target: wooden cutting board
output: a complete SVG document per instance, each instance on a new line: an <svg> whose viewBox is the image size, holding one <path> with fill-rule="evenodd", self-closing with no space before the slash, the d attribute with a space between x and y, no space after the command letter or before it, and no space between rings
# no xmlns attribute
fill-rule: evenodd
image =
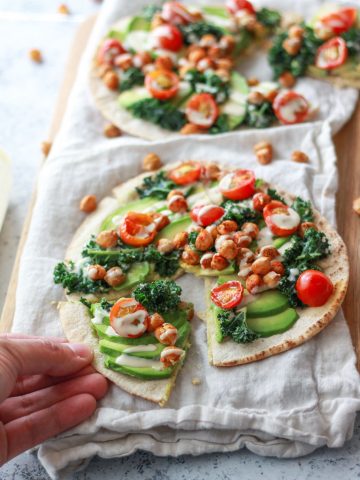
<svg viewBox="0 0 360 480"><path fill-rule="evenodd" d="M347 245L350 262L350 279L348 291L343 306L345 314L350 330L358 361L358 367L360 371L360 301L357 297L360 293L360 253L359 249L360 233L360 217L355 214L352 209L352 200L360 195L360 104L359 102L352 118L344 128L334 137L338 159L339 179L339 187L337 197L337 215L339 231ZM95 17L91 17L80 26L75 36L65 71L65 76L58 97L55 110L48 137L51 142L54 138L59 128L66 108L68 97L75 79L80 58L85 47L95 21ZM18 276L19 264L23 248L27 237L36 196L36 190L32 197L28 214L24 224L2 314L0 322L0 333L10 331L15 311L15 299Z"/></svg>

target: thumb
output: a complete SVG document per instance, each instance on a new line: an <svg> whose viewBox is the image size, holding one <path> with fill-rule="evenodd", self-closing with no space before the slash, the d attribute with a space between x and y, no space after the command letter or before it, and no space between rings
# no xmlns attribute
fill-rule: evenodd
<svg viewBox="0 0 360 480"><path fill-rule="evenodd" d="M5 398L9 395L19 375L25 375L42 374L54 376L64 376L73 374L83 368L92 361L92 355L90 348L85 345L79 344L61 343L46 338L32 339L12 339L0 337L0 387L1 397Z"/></svg>

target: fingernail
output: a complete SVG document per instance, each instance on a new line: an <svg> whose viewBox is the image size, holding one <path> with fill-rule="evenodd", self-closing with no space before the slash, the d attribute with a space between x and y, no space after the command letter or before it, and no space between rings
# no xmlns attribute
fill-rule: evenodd
<svg viewBox="0 0 360 480"><path fill-rule="evenodd" d="M92 357L92 353L90 349L87 345L83 344L78 344L70 343L66 345L78 356L82 358L90 358Z"/></svg>

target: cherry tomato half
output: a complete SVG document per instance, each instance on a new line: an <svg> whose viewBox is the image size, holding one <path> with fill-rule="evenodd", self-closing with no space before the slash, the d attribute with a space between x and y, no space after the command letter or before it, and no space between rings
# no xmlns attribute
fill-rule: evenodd
<svg viewBox="0 0 360 480"><path fill-rule="evenodd" d="M137 338L143 335L147 329L149 324L149 315L146 309L142 305L132 298L122 298L115 303L111 309L110 314L110 324L117 334L123 337L132 338ZM137 315L134 313L139 312Z"/></svg>
<svg viewBox="0 0 360 480"><path fill-rule="evenodd" d="M214 124L219 114L219 110L217 105L212 95L205 93L200 93L192 96L187 103L185 113L189 122L200 127L207 128Z"/></svg>
<svg viewBox="0 0 360 480"><path fill-rule="evenodd" d="M316 55L315 64L318 68L325 70L330 70L338 67L344 64L348 56L348 49L345 41L340 37L335 37L324 43L318 50Z"/></svg>
<svg viewBox="0 0 360 480"><path fill-rule="evenodd" d="M220 191L224 197L233 200L242 200L250 197L254 194L255 190L255 177L254 173L250 170L235 170L237 171L228 174L223 177L220 182L219 187Z"/></svg>
<svg viewBox="0 0 360 480"><path fill-rule="evenodd" d="M191 210L190 215L191 219L198 224L205 227L210 225L214 223L218 220L224 215L225 211L222 207L215 205L200 205L195 207Z"/></svg>
<svg viewBox="0 0 360 480"><path fill-rule="evenodd" d="M179 2L175 1L172 1L164 3L161 15L164 20L172 24L179 25L177 24L184 25L188 24L196 20L195 19L194 16L188 11L184 5Z"/></svg>
<svg viewBox="0 0 360 480"><path fill-rule="evenodd" d="M346 7L340 9L337 11L324 16L325 17L320 18L320 22L332 31L335 35L339 35L345 32L351 28L356 21L357 13L357 9L353 8Z"/></svg>
<svg viewBox="0 0 360 480"><path fill-rule="evenodd" d="M221 308L226 309L231 309L235 307L241 303L243 296L244 288L239 281L234 280L223 283L222 285L216 286L211 290L211 299L214 304Z"/></svg>
<svg viewBox="0 0 360 480"><path fill-rule="evenodd" d="M333 293L334 287L328 276L321 272L316 270L304 270L298 278L295 286L298 298L306 305L313 307L318 307L325 304Z"/></svg>
<svg viewBox="0 0 360 480"><path fill-rule="evenodd" d="M156 39L159 47L163 49L168 50L175 52L179 51L183 45L183 39L182 34L179 29L175 26L170 24L165 24L159 26L152 31L152 34Z"/></svg>
<svg viewBox="0 0 360 480"><path fill-rule="evenodd" d="M293 91L286 91L288 92L281 93L276 96L273 104L273 108L276 116L282 124L293 124L300 123L306 120L308 116L310 106L306 99L301 95Z"/></svg>
<svg viewBox="0 0 360 480"><path fill-rule="evenodd" d="M117 56L122 54L126 52L126 51L122 45L118 40L114 39L106 39L103 43L99 49L97 57L98 64L104 64L114 66L114 60Z"/></svg>
<svg viewBox="0 0 360 480"><path fill-rule="evenodd" d="M122 221L118 229L118 234L123 242L129 245L136 247L146 246L153 241L157 233L156 223L154 221L152 215L143 213L133 212L128 212Z"/></svg>
<svg viewBox="0 0 360 480"><path fill-rule="evenodd" d="M252 4L252 3L247 0L227 0L226 3L226 7L231 14L237 14L235 13L242 10L246 10L249 14L253 14L255 13L255 9Z"/></svg>
<svg viewBox="0 0 360 480"><path fill-rule="evenodd" d="M177 167L173 169L168 173L168 177L175 183L178 185L185 185L196 182L200 178L201 170L201 166L199 163L192 161L183 162L183 163Z"/></svg>
<svg viewBox="0 0 360 480"><path fill-rule="evenodd" d="M165 100L169 99L173 97L177 94L179 86L179 79L177 75L173 72L166 70L154 70L147 74L145 78L145 86L152 96L160 100Z"/></svg>
<svg viewBox="0 0 360 480"><path fill-rule="evenodd" d="M281 236L288 236L292 234L297 230L301 220L297 212L283 203L279 201L273 200L264 207L263 211L263 215L266 223L269 228L274 235Z"/></svg>

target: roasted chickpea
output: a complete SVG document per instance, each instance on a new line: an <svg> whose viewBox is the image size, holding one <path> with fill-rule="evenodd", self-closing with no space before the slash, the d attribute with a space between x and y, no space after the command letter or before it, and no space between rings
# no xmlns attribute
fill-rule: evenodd
<svg viewBox="0 0 360 480"><path fill-rule="evenodd" d="M121 284L125 281L126 276L125 275L120 267L112 267L107 271L105 276L104 279L109 286L114 287L115 287Z"/></svg>
<svg viewBox="0 0 360 480"><path fill-rule="evenodd" d="M261 141L261 142L256 143L253 148L253 150L255 154L260 150L266 149L270 151L272 155L273 148L272 150L272 144L269 142L265 141Z"/></svg>
<svg viewBox="0 0 360 480"><path fill-rule="evenodd" d="M203 166L202 173L202 175L205 179L210 180L218 180L221 173L220 167L215 164L211 163Z"/></svg>
<svg viewBox="0 0 360 480"><path fill-rule="evenodd" d="M260 83L258 78L256 77L251 77L247 79L247 82L248 86L253 87L251 86L256 86Z"/></svg>
<svg viewBox="0 0 360 480"><path fill-rule="evenodd" d="M132 67L133 67L133 59L130 53L124 53L115 57L114 61L114 65L119 68L125 71Z"/></svg>
<svg viewBox="0 0 360 480"><path fill-rule="evenodd" d="M96 264L94 265L89 265L87 270L87 274L90 279L94 281L104 279L105 275L106 275L106 271L104 267L100 265Z"/></svg>
<svg viewBox="0 0 360 480"><path fill-rule="evenodd" d="M183 262L189 265L198 265L200 262L200 257L198 253L190 247L186 246L184 251L183 252L181 257Z"/></svg>
<svg viewBox="0 0 360 480"><path fill-rule="evenodd" d="M265 99L264 95L260 92L256 91L253 91L249 93L247 99L248 97L248 102L251 104L258 105L262 104L265 100Z"/></svg>
<svg viewBox="0 0 360 480"><path fill-rule="evenodd" d="M232 239L228 239L221 243L221 244L218 250L218 253L222 256L228 260L232 260L236 258L238 253L238 248L235 243Z"/></svg>
<svg viewBox="0 0 360 480"><path fill-rule="evenodd" d="M165 254L169 253L173 251L175 247L174 243L172 240L165 238L163 238L159 240L157 245L157 249L160 253Z"/></svg>
<svg viewBox="0 0 360 480"><path fill-rule="evenodd" d="M149 318L149 322L148 329L146 329L150 332L153 332L158 328L162 326L165 322L164 318L158 313L153 313Z"/></svg>
<svg viewBox="0 0 360 480"><path fill-rule="evenodd" d="M214 244L214 240L212 236L206 229L202 229L199 233L195 241L195 245L196 249L202 251L206 251L210 249L213 245Z"/></svg>
<svg viewBox="0 0 360 480"><path fill-rule="evenodd" d="M178 249L184 248L187 242L188 238L188 233L184 231L185 232L180 232L176 234L173 240L175 248Z"/></svg>
<svg viewBox="0 0 360 480"><path fill-rule="evenodd" d="M99 78L103 78L104 77L106 73L111 72L112 70L111 66L106 64L100 64L98 67L97 74Z"/></svg>
<svg viewBox="0 0 360 480"><path fill-rule="evenodd" d="M167 200L169 200L173 197L175 196L179 196L179 195L184 197L184 192L182 190L178 190L174 189L176 190L171 190L167 196Z"/></svg>
<svg viewBox="0 0 360 480"><path fill-rule="evenodd" d="M218 232L217 227L216 225L208 225L210 226L206 227L206 230L210 233L214 240L216 240L217 236L218 236Z"/></svg>
<svg viewBox="0 0 360 480"><path fill-rule="evenodd" d="M121 136L122 133L120 129L115 125L110 123L111 124L106 124L104 128L104 136L108 138L115 138Z"/></svg>
<svg viewBox="0 0 360 480"><path fill-rule="evenodd" d="M242 225L241 230L248 235L253 239L254 239L258 236L259 232L259 228L255 223L249 222L247 222Z"/></svg>
<svg viewBox="0 0 360 480"><path fill-rule="evenodd" d="M266 274L271 270L271 266L270 259L267 257L260 257L254 261L251 266L253 273L257 274L262 276Z"/></svg>
<svg viewBox="0 0 360 480"><path fill-rule="evenodd" d="M306 230L312 228L316 230L317 230L317 226L312 222L305 222L301 223L298 229L299 236L303 238L305 234Z"/></svg>
<svg viewBox="0 0 360 480"><path fill-rule="evenodd" d="M327 27L321 22L317 22L317 23L314 28L315 34L316 36L322 40L328 40L334 36L334 33L332 29Z"/></svg>
<svg viewBox="0 0 360 480"><path fill-rule="evenodd" d="M302 43L302 40L299 38L289 38L285 39L282 45L284 49L290 56L294 56L300 51Z"/></svg>
<svg viewBox="0 0 360 480"><path fill-rule="evenodd" d="M220 48L221 49L225 51L225 53L230 54L231 54L234 49L235 45L235 40L232 35L223 35L220 39L218 44Z"/></svg>
<svg viewBox="0 0 360 480"><path fill-rule="evenodd" d="M279 252L274 246L268 245L269 246L265 246L261 247L260 251L260 255L263 257L267 257L271 259L273 259L279 256L280 255Z"/></svg>
<svg viewBox="0 0 360 480"><path fill-rule="evenodd" d="M207 56L206 51L204 48L199 47L190 51L188 55L188 60L193 63L196 64L202 59L206 57Z"/></svg>
<svg viewBox="0 0 360 480"><path fill-rule="evenodd" d="M243 248L239 248L238 253L238 261L241 262L243 261L250 264L255 260L255 255L250 249L242 247Z"/></svg>
<svg viewBox="0 0 360 480"><path fill-rule="evenodd" d="M304 34L304 29L299 25L293 25L289 28L288 33L289 38L295 38L302 39Z"/></svg>
<svg viewBox="0 0 360 480"><path fill-rule="evenodd" d="M279 261L275 260L271 260L271 271L273 271L278 274L282 276L285 272L285 269L283 263Z"/></svg>
<svg viewBox="0 0 360 480"><path fill-rule="evenodd" d="M42 54L40 50L38 49L31 49L29 52L29 56L32 61L36 63L41 63L43 60Z"/></svg>
<svg viewBox="0 0 360 480"><path fill-rule="evenodd" d="M201 268L206 269L210 269L211 267L211 262L214 255L214 253L212 252L208 252L204 254L203 254L201 258L200 259L200 264Z"/></svg>
<svg viewBox="0 0 360 480"><path fill-rule="evenodd" d="M168 323L164 323L159 327L155 329L155 336L160 343L167 345L173 345L176 343L178 336L178 332L176 328L172 324Z"/></svg>
<svg viewBox="0 0 360 480"><path fill-rule="evenodd" d="M271 288L275 288L278 284L282 276L274 271L271 271L264 275L263 280L264 284Z"/></svg>
<svg viewBox="0 0 360 480"><path fill-rule="evenodd" d="M266 148L263 149L261 149L256 152L256 156L258 161L261 165L266 165L272 162L272 152L270 149Z"/></svg>
<svg viewBox="0 0 360 480"><path fill-rule="evenodd" d="M279 91L275 89L266 93L265 96L266 101L273 103L273 102L278 94L279 92Z"/></svg>
<svg viewBox="0 0 360 480"><path fill-rule="evenodd" d="M162 165L162 163L160 157L156 154L152 152L145 156L143 160L142 165L144 171L153 171L159 169Z"/></svg>
<svg viewBox="0 0 360 480"><path fill-rule="evenodd" d="M230 78L230 71L222 68L218 68L215 70L215 74L225 81L228 81Z"/></svg>
<svg viewBox="0 0 360 480"><path fill-rule="evenodd" d="M161 13L155 13L155 14L152 19L151 24L151 30L153 30L158 27L164 24L166 24L166 20L163 19L161 15Z"/></svg>
<svg viewBox="0 0 360 480"><path fill-rule="evenodd" d="M297 150L292 152L291 157L292 161L299 163L307 163L309 162L309 158L308 155L301 151L300 151Z"/></svg>
<svg viewBox="0 0 360 480"><path fill-rule="evenodd" d="M267 34L267 30L265 26L261 23L257 21L253 24L252 30L255 34L256 37L261 38L265 37Z"/></svg>
<svg viewBox="0 0 360 480"><path fill-rule="evenodd" d="M200 72L204 72L209 69L213 69L215 67L215 63L214 62L211 58L207 57L206 57L202 59L196 64L197 68Z"/></svg>
<svg viewBox="0 0 360 480"><path fill-rule="evenodd" d="M41 150L44 156L47 157L49 154L51 150L52 146L52 142L44 141L41 145Z"/></svg>
<svg viewBox="0 0 360 480"><path fill-rule="evenodd" d="M220 59L223 53L222 50L219 46L215 45L213 46L211 46L208 50L208 56L213 60Z"/></svg>
<svg viewBox="0 0 360 480"><path fill-rule="evenodd" d="M212 258L211 261L211 269L218 270L220 271L226 268L229 264L228 260L218 253L215 253Z"/></svg>
<svg viewBox="0 0 360 480"><path fill-rule="evenodd" d="M167 56L159 56L161 57L157 57L155 61L155 65L156 69L165 70L171 71L172 70L174 66L173 62L171 58Z"/></svg>
<svg viewBox="0 0 360 480"><path fill-rule="evenodd" d="M233 237L232 237L237 246L241 248L243 247L247 247L251 244L252 240L252 238L246 233L242 231L239 231L235 233Z"/></svg>
<svg viewBox="0 0 360 480"><path fill-rule="evenodd" d="M167 215L155 212L152 215L153 220L156 225L156 230L159 231L166 227L168 224L169 226L170 221Z"/></svg>
<svg viewBox="0 0 360 480"><path fill-rule="evenodd" d="M119 79L117 75L113 70L109 71L103 76L103 81L106 86L111 90L117 90L119 86Z"/></svg>
<svg viewBox="0 0 360 480"><path fill-rule="evenodd" d="M181 195L173 195L168 201L168 209L175 213L182 212L186 212L188 208L188 205L186 200L183 194Z"/></svg>
<svg viewBox="0 0 360 480"><path fill-rule="evenodd" d="M166 369L167 368L174 365L180 361L185 354L184 350L178 347L174 346L168 346L163 349L160 355L160 361L165 364L164 365Z"/></svg>
<svg viewBox="0 0 360 480"><path fill-rule="evenodd" d="M238 226L236 222L232 220L225 220L217 226L217 230L220 235L224 235L229 234L238 230Z"/></svg>
<svg viewBox="0 0 360 480"><path fill-rule="evenodd" d="M94 195L87 195L82 198L82 199L79 206L80 210L86 213L90 213L97 209L97 197Z"/></svg>
<svg viewBox="0 0 360 480"><path fill-rule="evenodd" d="M227 58L220 58L216 60L216 65L217 69L228 70L228 71L232 69L234 65L233 61L231 59Z"/></svg>
<svg viewBox="0 0 360 480"><path fill-rule="evenodd" d="M263 284L262 278L257 274L253 274L249 276L248 276L245 283L246 287L246 288L250 294L255 294L257 293L259 289Z"/></svg>
<svg viewBox="0 0 360 480"><path fill-rule="evenodd" d="M197 67L196 66L191 64L192 63L190 63L180 66L179 71L178 69L178 74L181 79L185 79L184 78L189 71ZM191 123L190 125L192 125Z"/></svg>
<svg viewBox="0 0 360 480"><path fill-rule="evenodd" d="M152 63L152 59L151 55L147 52L137 52L133 57L133 65L138 68L142 68L146 65L148 65Z"/></svg>
<svg viewBox="0 0 360 480"><path fill-rule="evenodd" d="M206 34L201 37L199 44L202 47L210 47L217 44L217 40L215 36L211 34Z"/></svg>
<svg viewBox="0 0 360 480"><path fill-rule="evenodd" d="M191 123L187 123L181 128L180 133L184 135L197 134L207 133L206 132L207 130L196 125Z"/></svg>
<svg viewBox="0 0 360 480"><path fill-rule="evenodd" d="M116 246L118 241L118 236L115 230L104 230L98 234L97 239L96 237L96 242L100 247L105 248L111 248Z"/></svg>
<svg viewBox="0 0 360 480"><path fill-rule="evenodd" d="M254 209L260 212L262 212L265 206L271 201L271 197L267 194L262 192L258 192L253 196L252 200Z"/></svg>
<svg viewBox="0 0 360 480"><path fill-rule="evenodd" d="M60 4L57 9L57 11L59 14L68 15L70 14L70 11L67 5L65 4Z"/></svg>
<svg viewBox="0 0 360 480"><path fill-rule="evenodd" d="M282 73L279 78L279 83L285 88L290 88L295 85L296 81L296 79L292 73L287 71L286 71Z"/></svg>

